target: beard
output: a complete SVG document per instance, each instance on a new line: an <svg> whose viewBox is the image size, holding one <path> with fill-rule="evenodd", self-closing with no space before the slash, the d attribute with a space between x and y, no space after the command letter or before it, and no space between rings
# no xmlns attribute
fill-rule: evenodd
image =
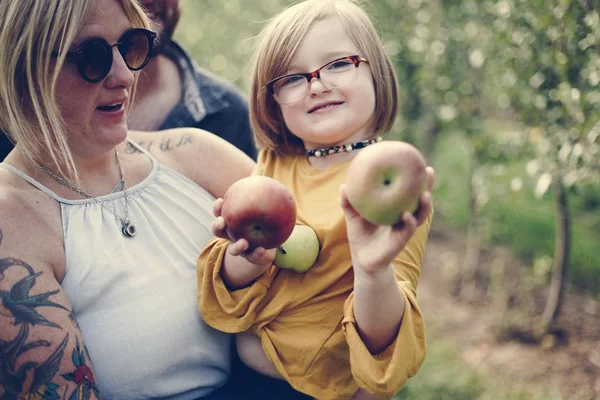
<svg viewBox="0 0 600 400"><path fill-rule="evenodd" d="M179 20L181 11L177 0L164 0L161 2L154 1L146 6L150 13L150 17L153 27L153 29L157 34L160 41L159 52L162 53L167 46L172 40L175 29Z"/></svg>

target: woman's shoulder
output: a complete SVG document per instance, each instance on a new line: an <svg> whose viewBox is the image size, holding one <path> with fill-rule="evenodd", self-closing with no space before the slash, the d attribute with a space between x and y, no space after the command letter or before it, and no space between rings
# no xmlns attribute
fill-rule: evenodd
<svg viewBox="0 0 600 400"><path fill-rule="evenodd" d="M42 219L51 205L57 204L49 195L38 189L24 179L18 176L7 168L0 168L0 221L5 227L7 223L14 221L20 222L19 225L24 225L25 222L30 223L34 223L29 219L35 219L37 224L41 218Z"/></svg>
<svg viewBox="0 0 600 400"><path fill-rule="evenodd" d="M62 229L59 205L46 194L6 169L0 167L0 259L25 257L29 260L37 260L40 265L58 265L63 254L55 249L62 249Z"/></svg>
<svg viewBox="0 0 600 400"><path fill-rule="evenodd" d="M161 163L181 173L201 185L216 197L220 197L224 194L223 190L236 180L249 175L252 171L255 165L253 160L240 150L223 139L207 131L195 128L176 128L167 130L150 132L130 131L129 139L146 150Z"/></svg>
<svg viewBox="0 0 600 400"><path fill-rule="evenodd" d="M9 215L13 215L21 210L25 205L33 192L31 185L8 169L16 167L8 164L2 164L8 168L0 167L0 221L5 220Z"/></svg>

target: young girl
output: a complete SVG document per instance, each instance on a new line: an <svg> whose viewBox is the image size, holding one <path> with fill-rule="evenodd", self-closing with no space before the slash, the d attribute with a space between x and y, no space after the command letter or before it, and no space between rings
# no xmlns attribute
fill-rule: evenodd
<svg viewBox="0 0 600 400"><path fill-rule="evenodd" d="M397 113L397 84L393 67L369 18L361 8L349 0L308 0L288 8L269 22L259 38L250 97L252 123L260 152L255 174L273 177L291 190L298 205L297 224L309 225L317 232L321 248L316 264L305 273L300 274L273 266L276 249L249 249L246 240L228 241L221 212L222 199L215 201L213 231L218 237L207 246L198 261L200 310L205 321L219 330L236 333L239 356L246 365L264 375L285 379L295 390L320 399L337 399L391 397L419 369L425 354L424 322L416 300L416 289L432 214L429 190L420 198L420 208L416 217L405 211L401 223L393 227L373 225L359 216L347 201L343 185L349 163L361 148L376 142L379 135L390 129ZM433 182L433 170L428 167L429 181Z"/></svg>

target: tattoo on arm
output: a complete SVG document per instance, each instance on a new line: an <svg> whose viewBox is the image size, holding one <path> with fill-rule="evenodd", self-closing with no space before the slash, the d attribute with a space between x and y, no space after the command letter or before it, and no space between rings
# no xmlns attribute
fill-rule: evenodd
<svg viewBox="0 0 600 400"><path fill-rule="evenodd" d="M154 148L158 148L159 151L164 152L168 152L173 150L176 148L195 143L193 135L188 134L184 134L179 136L174 135L172 136L163 136L160 140L154 141L156 140L142 141L136 142L138 145L148 151L150 151ZM127 142L126 147L126 152L130 154L140 153L140 150L134 146L129 142Z"/></svg>
<svg viewBox="0 0 600 400"><path fill-rule="evenodd" d="M50 291L35 295L29 294L43 272L37 272L26 262L9 257L0 259L0 284L5 278L5 273L14 268L24 270L25 276L16 282L7 290L0 289L0 319L12 320L12 326L19 326L18 333L8 338L0 331L0 400L26 400L91 399L91 391L100 399L100 394L95 384L94 376L89 366L89 355L76 338L76 343L70 358L73 364L73 372L61 375L65 380L74 383L60 391L65 394L61 397L58 393L60 388L55 379L64 356L69 337L67 332L58 344L43 339L30 341L30 329L36 325L62 330L61 326L43 317L37 310L41 307L50 307L66 310L74 325L78 330L78 326L71 311L65 307L50 300L59 290ZM38 347L55 348L42 362L34 361L19 362L26 353ZM0 230L0 247L3 239L2 229Z"/></svg>

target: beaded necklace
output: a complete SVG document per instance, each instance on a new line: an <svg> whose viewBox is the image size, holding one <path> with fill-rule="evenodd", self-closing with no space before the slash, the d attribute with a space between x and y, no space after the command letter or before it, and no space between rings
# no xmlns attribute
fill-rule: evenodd
<svg viewBox="0 0 600 400"><path fill-rule="evenodd" d="M319 149L309 150L307 152L307 157L321 157L333 154L344 152L350 152L354 150L361 149L370 145L378 142L383 140L382 137L377 137L372 139L371 139L348 144L340 145L333 146Z"/></svg>

